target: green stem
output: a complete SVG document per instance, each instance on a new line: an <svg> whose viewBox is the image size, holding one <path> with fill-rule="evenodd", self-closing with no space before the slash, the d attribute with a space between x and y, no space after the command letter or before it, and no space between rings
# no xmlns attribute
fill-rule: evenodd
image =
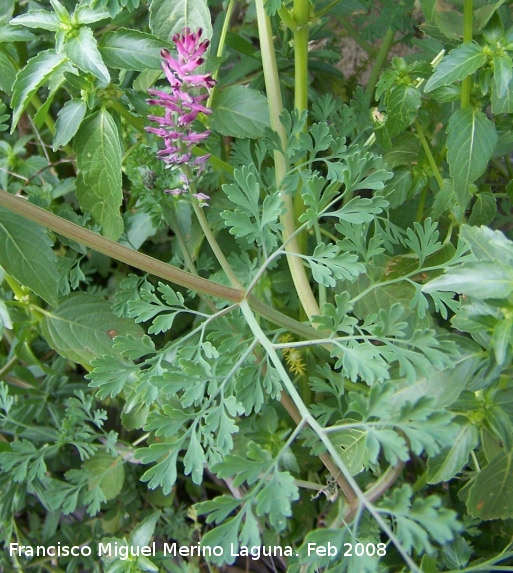
<svg viewBox="0 0 513 573"><path fill-rule="evenodd" d="M216 283L212 281L194 275L122 245L81 227L30 203L26 200L12 195L0 189L0 205L42 226L116 260L170 282L201 293L232 302L237 302L246 299L253 310L274 324L306 338L319 338L319 334L316 330L289 317L278 311L252 295L247 296L244 291Z"/></svg>
<svg viewBox="0 0 513 573"><path fill-rule="evenodd" d="M342 474L345 480L360 504L368 511L382 530L395 546L412 572L420 573L420 570L407 553L398 539L381 515L368 500L347 468L340 456L339 452L318 422L311 414L303 401L280 360L271 341L266 337L247 302L242 300L239 306L255 338L266 351L282 382L285 390L291 398L301 417L302 423L308 424L318 437L325 447L335 465Z"/></svg>
<svg viewBox="0 0 513 573"><path fill-rule="evenodd" d="M224 52L226 37L229 27L233 10L235 4L235 0L230 0L226 10L225 18L223 23L216 55L217 58L221 58ZM215 85L211 90L209 96L207 100L206 107L209 108L212 106L212 102L214 97L215 89ZM219 67L213 74L212 76L214 80L218 80L217 79L219 72Z"/></svg>
<svg viewBox="0 0 513 573"><path fill-rule="evenodd" d="M422 146L427 157L431 168L440 188L442 188L443 184L443 180L435 160L432 153L428 142L426 138L421 125L417 118L415 121L415 128L418 134L421 141Z"/></svg>
<svg viewBox="0 0 513 573"><path fill-rule="evenodd" d="M274 49L274 43L270 19L265 12L264 0L256 0L256 8L264 75L270 115L271 126L279 135L284 153L287 147L286 134L283 126L280 121L280 115L283 109L280 82ZM295 232L296 228L295 221L293 198L290 194L282 193L281 195L284 211L281 217L281 222L283 226L283 241L287 243L287 260L294 284L300 301L306 314L310 319L321 314L316 300L309 283L303 263L295 254L301 252ZM284 154L274 151L276 186L280 188L281 183L288 170L287 160Z"/></svg>
<svg viewBox="0 0 513 573"><path fill-rule="evenodd" d="M213 252L233 287L237 289L244 289L237 278L226 258L211 230L202 208L199 205L197 200L193 198L192 203L193 208L204 234Z"/></svg>
<svg viewBox="0 0 513 573"><path fill-rule="evenodd" d="M470 43L472 40L473 0L464 0L463 16L464 20L463 39L463 43ZM472 82L472 75L468 75L462 82L461 97L461 107L464 108L470 106L470 98Z"/></svg>
<svg viewBox="0 0 513 573"><path fill-rule="evenodd" d="M389 27L382 41L374 62L367 85L367 88L370 94L374 96L375 86L386 62L388 54L392 46L396 32Z"/></svg>

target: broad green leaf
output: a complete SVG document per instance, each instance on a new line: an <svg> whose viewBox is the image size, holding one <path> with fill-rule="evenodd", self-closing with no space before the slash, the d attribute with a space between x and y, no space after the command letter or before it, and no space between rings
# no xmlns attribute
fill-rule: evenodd
<svg viewBox="0 0 513 573"><path fill-rule="evenodd" d="M166 41L172 41L172 36L176 33L181 33L186 26L195 32L200 27L203 31L203 38L210 39L212 35L211 17L206 0L152 0L150 7L150 29L157 36Z"/></svg>
<svg viewBox="0 0 513 573"><path fill-rule="evenodd" d="M91 73L103 82L110 83L110 75L98 49L96 40L91 29L85 26L80 28L78 34L66 42L64 46L64 51L69 58L78 68L87 73Z"/></svg>
<svg viewBox="0 0 513 573"><path fill-rule="evenodd" d="M15 67L7 55L2 51L0 51L0 91L3 91L8 94L11 94L13 85L16 77L17 71Z"/></svg>
<svg viewBox="0 0 513 573"><path fill-rule="evenodd" d="M109 238L116 240L121 234L123 230L123 222L119 210L122 201L121 160L122 153L120 140L116 124L107 110L100 110L83 121L75 138L74 148L77 158L79 177L77 181L77 196L83 210L89 212L95 221L101 225L103 234Z"/></svg>
<svg viewBox="0 0 513 573"><path fill-rule="evenodd" d="M113 32L110 32L104 35L99 46L100 51L105 61L109 66L122 69L141 71L145 71L151 69L160 69L160 65L162 60L160 53L162 49L166 44L161 40L152 35L134 30L130 30L121 28Z"/></svg>
<svg viewBox="0 0 513 573"><path fill-rule="evenodd" d="M71 294L50 314L45 317L42 323L42 332L49 345L62 356L77 363L88 366L94 358L105 355L114 356L119 356L113 347L113 338L118 335L124 335L131 334L137 337L143 336L141 328L128 319L117 317L111 312L111 304L103 298L87 294Z"/></svg>
<svg viewBox="0 0 513 573"><path fill-rule="evenodd" d="M482 46L475 43L463 44L450 52L435 69L433 74L426 84L424 90L427 93L439 87L448 85L461 80L473 73L486 63L487 57Z"/></svg>
<svg viewBox="0 0 513 573"><path fill-rule="evenodd" d="M58 70L68 62L68 58L63 54L58 54L53 50L48 50L42 52L30 59L25 67L18 74L13 86L13 94L11 104L13 111L13 117L11 133L13 133L21 115L29 104L32 97L43 84L46 81Z"/></svg>
<svg viewBox="0 0 513 573"><path fill-rule="evenodd" d="M421 103L421 96L420 92L416 87L403 84L401 84L392 89L387 99L388 120L386 126L390 136L395 136L408 127L414 120Z"/></svg>
<svg viewBox="0 0 513 573"><path fill-rule="evenodd" d="M124 467L122 457L114 458L109 453L99 452L84 462L83 465L89 476L88 480L90 489L99 487L107 501L113 499L121 492L124 481Z"/></svg>
<svg viewBox="0 0 513 573"><path fill-rule="evenodd" d="M507 89L502 97L499 97L496 90L492 90L491 99L491 107L492 113L496 115L503 113L513 113L513 82L510 81L507 87Z"/></svg>
<svg viewBox="0 0 513 573"><path fill-rule="evenodd" d="M422 288L423 292L442 291L448 291L462 294L484 300L498 298L508 298L513 292L513 269L505 265L500 266L497 262L485 261L475 263L468 263L461 267L450 269L443 275L429 282Z"/></svg>
<svg viewBox="0 0 513 573"><path fill-rule="evenodd" d="M61 23L57 15L53 12L42 10L31 10L24 14L18 16L11 20L11 24L24 26L32 28L44 29L50 31L56 31L61 27Z"/></svg>
<svg viewBox="0 0 513 573"><path fill-rule="evenodd" d="M414 402L422 396L434 399L434 408L446 408L455 402L461 393L472 380L481 363L482 357L482 350L478 344L466 338L458 337L458 349L461 355L454 359L453 364L443 369L433 369L432 375L417 377L416 381L412 384L402 380L395 383L397 389L392 400L397 409L407 402Z"/></svg>
<svg viewBox="0 0 513 573"><path fill-rule="evenodd" d="M494 91L497 98L503 98L507 94L509 85L513 75L513 63L511 59L507 54L501 55L495 54L493 60L494 67L493 71Z"/></svg>
<svg viewBox="0 0 513 573"><path fill-rule="evenodd" d="M112 15L107 11L96 8L92 8L86 4L79 4L75 10L73 18L77 23L82 25L97 22L103 19L109 18Z"/></svg>
<svg viewBox="0 0 513 573"><path fill-rule="evenodd" d="M468 225L463 225L460 232L460 236L469 246L474 257L480 261L489 261L504 262L513 264L513 242L507 238L501 231L494 231L486 227L479 228Z"/></svg>
<svg viewBox="0 0 513 573"><path fill-rule="evenodd" d="M465 206L470 196L469 187L479 176L483 174L492 156L493 150L498 138L494 124L489 120L483 112L476 110L471 107L466 107L455 112L449 122L447 129L447 158L451 175L454 181L454 189L460 203Z"/></svg>
<svg viewBox="0 0 513 573"><path fill-rule="evenodd" d="M156 511L149 516L136 526L130 536L130 546L143 547L149 545L154 534L156 525L160 517L161 513L160 511Z"/></svg>
<svg viewBox="0 0 513 573"><path fill-rule="evenodd" d="M27 42L36 39L36 36L31 32L20 27L13 26L6 23L0 23L0 43L19 42ZM0 10L3 8L0 4ZM0 14L0 20L2 19Z"/></svg>
<svg viewBox="0 0 513 573"><path fill-rule="evenodd" d="M87 104L82 100L76 99L72 99L63 106L59 112L55 127L55 132L52 150L56 151L60 147L67 144L74 136L78 130L87 110Z"/></svg>
<svg viewBox="0 0 513 573"><path fill-rule="evenodd" d="M267 98L258 91L240 86L232 86L225 89L215 97L213 104L213 113L210 124L213 130L225 135L240 138L257 138L262 136L265 128L270 126Z"/></svg>
<svg viewBox="0 0 513 573"><path fill-rule="evenodd" d="M6 272L46 301L53 305L57 304L59 278L58 274L57 259L52 249L52 242L43 228L19 215L0 207L0 264Z"/></svg>
<svg viewBox="0 0 513 573"><path fill-rule="evenodd" d="M364 470L369 463L369 459L370 453L366 446L367 430L359 428L350 428L329 435L332 437L332 443L341 449L340 456L345 464L351 475L356 475Z"/></svg>
<svg viewBox="0 0 513 573"><path fill-rule="evenodd" d="M458 434L455 436L453 445L439 454L435 457L428 460L428 467L427 482L431 484L448 481L461 471L467 462L470 452L477 446L479 437L477 427L472 423L466 423L460 427Z"/></svg>
<svg viewBox="0 0 513 573"><path fill-rule="evenodd" d="M475 202L472 208L472 212L469 218L469 223L472 225L485 225L491 223L497 212L497 204L495 195L491 192L482 192L477 195Z"/></svg>
<svg viewBox="0 0 513 573"><path fill-rule="evenodd" d="M483 520L506 519L513 517L513 451L504 451L499 454L484 468L479 472L470 489L467 501L467 507L472 516Z"/></svg>
<svg viewBox="0 0 513 573"><path fill-rule="evenodd" d="M0 299L0 337L2 334L2 326L8 329L12 329L13 325L6 305L4 301Z"/></svg>

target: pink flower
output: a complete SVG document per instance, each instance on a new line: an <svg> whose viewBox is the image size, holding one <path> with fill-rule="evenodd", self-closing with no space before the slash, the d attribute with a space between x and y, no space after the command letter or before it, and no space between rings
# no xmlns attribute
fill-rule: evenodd
<svg viewBox="0 0 513 573"><path fill-rule="evenodd" d="M153 133L163 139L165 147L158 152L158 158L165 162L168 169L186 164L198 175L202 172L210 155L206 154L192 159L192 148L209 137L210 131L196 132L191 126L200 114L209 115L212 111L202 103L209 98L208 92L216 83L210 74L193 74L204 61L203 56L209 45L209 40L199 41L202 33L201 27L194 33L186 27L181 34L174 34L173 39L179 56L175 59L166 48L161 53L163 59L162 67L171 88L170 92L154 89L147 90L153 98L146 101L150 104L164 108L164 116L149 115L148 120L158 123L158 127L146 127L146 131ZM166 190L167 193L177 196L187 192L189 183L186 177L181 181L185 184L183 189ZM209 197L203 193L193 194L203 207Z"/></svg>

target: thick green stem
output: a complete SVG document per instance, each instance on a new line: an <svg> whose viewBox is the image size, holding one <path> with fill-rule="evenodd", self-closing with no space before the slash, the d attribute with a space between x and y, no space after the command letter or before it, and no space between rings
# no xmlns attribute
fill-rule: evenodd
<svg viewBox="0 0 513 573"><path fill-rule="evenodd" d="M435 177L440 188L442 188L443 184L443 180L437 165L435 161L428 142L425 136L421 124L417 118L415 121L415 128L419 137L421 141L422 146L427 157L432 170Z"/></svg>
<svg viewBox="0 0 513 573"><path fill-rule="evenodd" d="M389 27L382 41L374 62L367 85L367 88L370 94L374 95L375 87L384 66L387 60L388 55L393 43L395 35L395 31L390 28Z"/></svg>
<svg viewBox="0 0 513 573"><path fill-rule="evenodd" d="M283 149L287 148L286 133L280 121L280 115L283 109L279 76L277 67L270 19L266 14L263 0L256 0L256 7L264 75L270 115L271 127L279 134ZM281 193L284 210L281 220L283 227L283 239L287 244L287 260L294 284L300 301L306 314L310 319L321 314L317 302L310 286L304 266L300 258L294 254L301 253L295 233L296 228L294 211L293 198L290 194ZM277 187L279 187L288 170L286 157L277 150L274 155L275 159L275 174Z"/></svg>
<svg viewBox="0 0 513 573"><path fill-rule="evenodd" d="M464 7L463 11L464 17L463 43L470 43L472 40L473 0L464 0ZM472 76L470 75L464 79L462 83L461 94L461 107L463 108L470 105L470 98L472 82Z"/></svg>
<svg viewBox="0 0 513 573"><path fill-rule="evenodd" d="M216 56L217 58L221 58L224 52L226 37L229 27L233 10L235 4L235 0L230 0L227 7L218 45ZM210 92L206 105L207 109L211 107L214 96L215 90L215 85ZM219 69L217 69L212 76L214 80L217 80Z"/></svg>
<svg viewBox="0 0 513 573"><path fill-rule="evenodd" d="M252 295L247 296L244 291L216 283L212 281L194 275L122 245L79 226L30 203L26 200L12 195L0 189L0 205L40 225L105 255L128 265L199 293L234 302L239 302L245 298L254 311L276 325L309 339L316 339L320 337L320 333L314 329L291 318L278 311Z"/></svg>

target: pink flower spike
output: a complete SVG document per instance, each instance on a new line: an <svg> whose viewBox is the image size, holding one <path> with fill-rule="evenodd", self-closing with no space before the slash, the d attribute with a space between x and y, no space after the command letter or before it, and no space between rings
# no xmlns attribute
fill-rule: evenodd
<svg viewBox="0 0 513 573"><path fill-rule="evenodd" d="M183 192L183 190L179 188L176 188L172 189L167 189L163 192L174 196L178 196L182 194Z"/></svg>

